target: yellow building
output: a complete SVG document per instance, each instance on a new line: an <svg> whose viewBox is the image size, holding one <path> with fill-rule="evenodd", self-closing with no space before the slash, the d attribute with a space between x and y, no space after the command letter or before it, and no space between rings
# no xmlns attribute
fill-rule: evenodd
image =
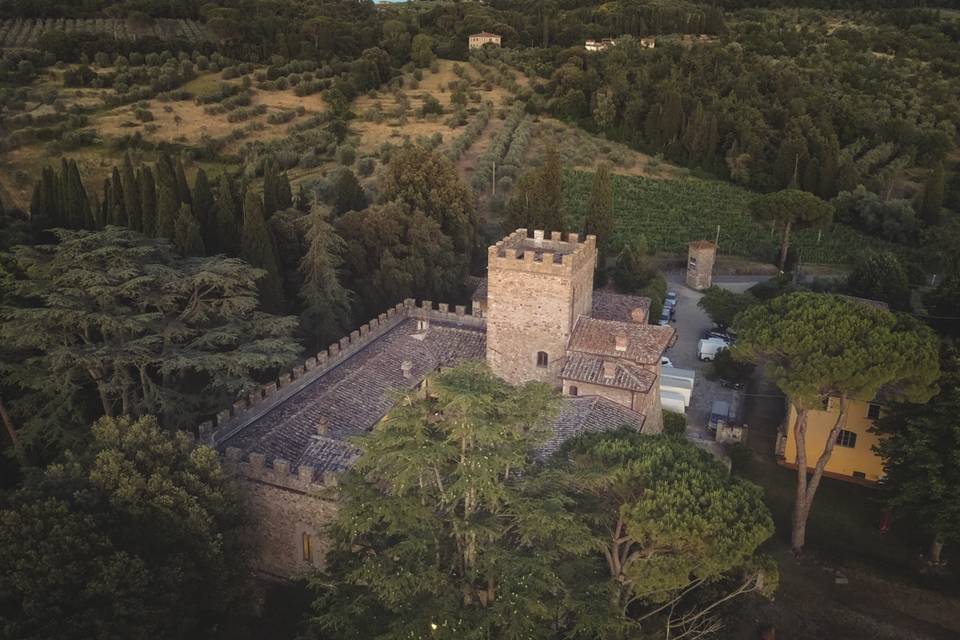
<svg viewBox="0 0 960 640"><path fill-rule="evenodd" d="M880 404L850 400L846 428L840 433L830 459L825 467L825 474L835 478L875 482L883 476L882 459L872 450L880 438L870 430L874 420L880 416ZM828 436L836 421L839 410L839 398L831 398L824 410L809 410L807 422L806 448L807 466L812 470L823 451ZM778 441L777 452L782 464L796 469L796 445L794 433L796 414L794 407L790 403L787 419Z"/></svg>

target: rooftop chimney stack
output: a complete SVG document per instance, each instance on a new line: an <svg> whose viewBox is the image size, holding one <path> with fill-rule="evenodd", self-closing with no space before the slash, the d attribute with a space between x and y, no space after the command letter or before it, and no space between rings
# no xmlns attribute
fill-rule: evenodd
<svg viewBox="0 0 960 640"><path fill-rule="evenodd" d="M626 352L627 348L628 341L626 335L622 333L618 333L615 337L615 347L616 351L621 352Z"/></svg>
<svg viewBox="0 0 960 640"><path fill-rule="evenodd" d="M647 319L645 309L638 307L631 310L631 320L636 323L641 324L645 324Z"/></svg>
<svg viewBox="0 0 960 640"><path fill-rule="evenodd" d="M404 378L411 379L412 362L408 361L403 361L401 364L401 370Z"/></svg>
<svg viewBox="0 0 960 640"><path fill-rule="evenodd" d="M324 436L329 433L329 420L325 417L320 417L317 424L317 434Z"/></svg>
<svg viewBox="0 0 960 640"><path fill-rule="evenodd" d="M615 378L616 372L616 363L611 361L603 361L603 367L604 377L605 381L611 381Z"/></svg>

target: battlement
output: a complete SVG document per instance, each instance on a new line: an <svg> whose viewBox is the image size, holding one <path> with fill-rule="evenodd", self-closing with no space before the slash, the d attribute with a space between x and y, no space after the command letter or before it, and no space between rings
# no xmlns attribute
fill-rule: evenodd
<svg viewBox="0 0 960 640"><path fill-rule="evenodd" d="M488 270L500 269L566 276L571 275L587 263L595 264L597 253L595 236L589 235L581 242L579 234L569 233L565 241L561 232L554 231L547 233L540 230L534 230L531 236L527 229L520 228L488 248Z"/></svg>
<svg viewBox="0 0 960 640"><path fill-rule="evenodd" d="M213 420L206 421L199 426L201 441L216 446L224 442L247 425L261 417L274 406L283 402L408 318L429 322L433 321L469 328L484 328L486 321L477 310L476 315L465 306L457 305L450 311L450 305L441 302L435 309L433 301L424 301L418 306L414 299L408 299L374 318L327 348L285 370L274 380L237 398L231 405L218 412Z"/></svg>
<svg viewBox="0 0 960 640"><path fill-rule="evenodd" d="M259 453L250 453L245 459L240 448L228 447L223 458L226 467L238 475L250 480L261 482L303 493L335 496L333 491L338 485L337 474L329 471L318 475L313 466L301 464L295 472L291 470L289 461L277 458L268 464L264 455Z"/></svg>

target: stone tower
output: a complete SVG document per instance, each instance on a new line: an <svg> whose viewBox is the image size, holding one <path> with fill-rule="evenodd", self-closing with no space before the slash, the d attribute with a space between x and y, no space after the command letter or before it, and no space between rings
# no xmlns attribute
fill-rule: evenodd
<svg viewBox="0 0 960 640"><path fill-rule="evenodd" d="M526 229L519 229L488 249L488 270L486 358L494 373L513 384L535 380L559 385L559 372L568 341L579 316L589 314L592 306L593 276L597 257L596 238L588 235L582 243L577 234L570 234L565 242L560 232L551 232L547 239L543 231L534 231L530 238Z"/></svg>
<svg viewBox="0 0 960 640"><path fill-rule="evenodd" d="M717 245L712 242L701 240L689 243L688 248L688 257L686 281L687 286L695 290L704 290L710 287L712 283L712 272L716 256Z"/></svg>

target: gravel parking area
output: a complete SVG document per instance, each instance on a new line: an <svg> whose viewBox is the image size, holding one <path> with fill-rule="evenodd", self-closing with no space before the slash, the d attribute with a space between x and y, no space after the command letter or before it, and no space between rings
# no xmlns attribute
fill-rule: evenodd
<svg viewBox="0 0 960 640"><path fill-rule="evenodd" d="M697 373L690 405L687 409L688 435L696 439L713 440L713 436L706 430L710 409L714 400L728 400L736 413L741 404L738 392L721 386L719 382L708 380L706 375L712 363L699 361L697 357L697 343L703 331L713 326L710 318L697 306L702 294L689 288L678 277L669 277L667 287L678 292L678 303L674 324L678 337L676 344L665 353L677 368L690 369ZM737 292L742 292L756 284L759 280L715 281L718 286Z"/></svg>

